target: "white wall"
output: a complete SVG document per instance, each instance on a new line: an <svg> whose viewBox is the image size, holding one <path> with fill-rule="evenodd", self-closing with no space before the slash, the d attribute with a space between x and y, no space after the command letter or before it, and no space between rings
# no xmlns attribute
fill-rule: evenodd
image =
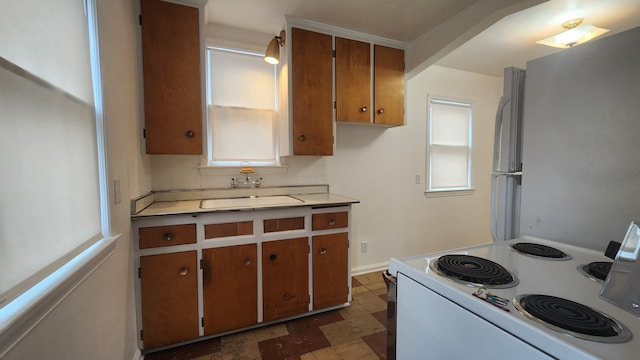
<svg viewBox="0 0 640 360"><path fill-rule="evenodd" d="M6 355L4 359L105 359L133 359L139 355L136 344L133 286L132 255L130 228L129 198L148 192L151 186L149 158L139 151L138 120L138 104L136 38L136 19L135 2L128 0L98 0L99 22L103 72L105 120L107 129L108 169L110 179L120 179L123 202L116 205L111 200L111 213L113 233L121 233L114 253L34 328Z"/></svg>
<svg viewBox="0 0 640 360"><path fill-rule="evenodd" d="M610 241L622 241L631 221L640 219L640 151L638 147L640 99L640 28L636 28L528 62L524 114L522 211L521 216L521 233L588 247L603 251Z"/></svg>
<svg viewBox="0 0 640 360"><path fill-rule="evenodd" d="M353 207L352 226L352 265L358 272L385 262L391 257L401 257L482 243L491 242L489 224L490 174L495 112L502 89L502 78L433 66L407 81L407 121L405 126L387 129L365 126L337 124L337 149L333 157L291 157L286 160L289 167L287 175L264 175L263 186L311 184L329 184L331 192L361 200ZM474 195L433 198L424 198L427 94L473 102L473 136L472 183L476 190ZM200 160L198 156L152 156L153 190L229 187L230 176L202 176L197 168ZM359 253L361 241L368 241L368 253ZM415 184L415 174L420 174L423 183Z"/></svg>

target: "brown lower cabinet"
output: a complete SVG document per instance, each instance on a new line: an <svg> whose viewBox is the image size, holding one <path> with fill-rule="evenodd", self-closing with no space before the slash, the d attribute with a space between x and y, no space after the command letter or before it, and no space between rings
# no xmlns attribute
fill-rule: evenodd
<svg viewBox="0 0 640 360"><path fill-rule="evenodd" d="M349 250L348 233L340 233L316 236L312 236L313 286L313 309L315 310L346 303L348 300L349 286L348 267L348 254Z"/></svg>
<svg viewBox="0 0 640 360"><path fill-rule="evenodd" d="M202 249L203 269L203 282L204 334L209 335L256 324L258 317L257 308L258 304L257 289L257 244L247 244L234 246L206 249Z"/></svg>
<svg viewBox="0 0 640 360"><path fill-rule="evenodd" d="M140 267L142 322L142 329L141 336L145 348L153 348L194 339L199 336L198 311L197 258L196 251L188 251L165 254L144 256L140 256Z"/></svg>
<svg viewBox="0 0 640 360"><path fill-rule="evenodd" d="M264 242L262 246L262 270L263 292L263 317L265 322L271 321L307 312L309 308L309 298L308 255L308 237Z"/></svg>

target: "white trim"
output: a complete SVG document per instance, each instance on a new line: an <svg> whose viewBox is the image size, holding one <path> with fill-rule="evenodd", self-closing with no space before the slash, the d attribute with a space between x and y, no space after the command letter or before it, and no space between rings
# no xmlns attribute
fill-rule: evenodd
<svg viewBox="0 0 640 360"><path fill-rule="evenodd" d="M132 358L132 360L143 360L144 358L144 356L140 350L136 348Z"/></svg>
<svg viewBox="0 0 640 360"><path fill-rule="evenodd" d="M121 235L117 235L100 240L8 304L0 310L0 359L4 356L33 329L104 262L114 251L117 238Z"/></svg>
<svg viewBox="0 0 640 360"><path fill-rule="evenodd" d="M429 191L425 191L424 194L425 198L436 197L460 196L466 196L471 195L475 192L475 188L469 188L471 189L451 190Z"/></svg>
<svg viewBox="0 0 640 360"><path fill-rule="evenodd" d="M389 263L388 261L387 261L379 263L360 266L351 268L351 275L354 276L381 271L388 269Z"/></svg>

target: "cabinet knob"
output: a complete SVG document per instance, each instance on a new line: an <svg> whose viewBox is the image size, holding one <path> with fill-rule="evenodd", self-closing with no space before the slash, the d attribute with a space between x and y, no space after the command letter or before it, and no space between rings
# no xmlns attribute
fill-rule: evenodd
<svg viewBox="0 0 640 360"><path fill-rule="evenodd" d="M328 223L331 227L332 226L336 224L336 219L333 217L331 217L330 219L329 217Z"/></svg>
<svg viewBox="0 0 640 360"><path fill-rule="evenodd" d="M323 255L327 253L327 249L323 247L319 249L321 250L319 251L321 255Z"/></svg>
<svg viewBox="0 0 640 360"><path fill-rule="evenodd" d="M364 106L359 110L364 113L365 112L367 111L367 107L365 106Z"/></svg>
<svg viewBox="0 0 640 360"><path fill-rule="evenodd" d="M245 267L246 266L250 266L251 264L251 260L248 256L247 258L245 258L243 263Z"/></svg>
<svg viewBox="0 0 640 360"><path fill-rule="evenodd" d="M305 137L307 136L303 134L299 136L299 140L301 141L305 141L307 138Z"/></svg>
<svg viewBox="0 0 640 360"><path fill-rule="evenodd" d="M166 241L170 241L174 239L172 238L174 238L172 233L168 232L166 233L164 233L163 238Z"/></svg>
<svg viewBox="0 0 640 360"><path fill-rule="evenodd" d="M186 131L185 135L190 138L193 138L195 136L195 132L191 130L187 130L189 131Z"/></svg>
<svg viewBox="0 0 640 360"><path fill-rule="evenodd" d="M275 261L277 259L277 255L275 254L271 254L269 258L271 261Z"/></svg>
<svg viewBox="0 0 640 360"><path fill-rule="evenodd" d="M189 272L189 268L185 266L179 269L179 272L180 276L186 276Z"/></svg>
<svg viewBox="0 0 640 360"><path fill-rule="evenodd" d="M384 114L384 108L381 108L377 110L377 113L381 115Z"/></svg>

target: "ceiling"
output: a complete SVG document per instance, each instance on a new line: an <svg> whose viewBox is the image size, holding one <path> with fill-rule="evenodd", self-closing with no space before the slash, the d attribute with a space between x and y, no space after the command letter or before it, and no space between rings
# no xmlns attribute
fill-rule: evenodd
<svg viewBox="0 0 640 360"><path fill-rule="evenodd" d="M561 32L563 22L576 17L583 17L586 23L610 29L606 36L640 26L640 1L636 0L526 0L392 0L324 0L320 1L300 0L208 0L205 17L207 22L269 34L277 34L285 25L284 15L288 15L408 43L408 55L417 59L408 59L408 63L434 64L469 71L500 76L506 66L525 67L527 61L561 50L534 43L539 40Z"/></svg>

